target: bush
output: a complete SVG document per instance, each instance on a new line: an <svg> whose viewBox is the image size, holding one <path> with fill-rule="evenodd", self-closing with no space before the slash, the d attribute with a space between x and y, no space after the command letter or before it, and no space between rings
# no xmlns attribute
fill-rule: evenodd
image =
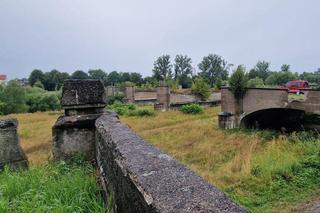
<svg viewBox="0 0 320 213"><path fill-rule="evenodd" d="M203 109L200 105L196 104L186 104L188 105L183 105L180 110L184 113L189 114L198 114L202 112L203 110Z"/></svg>
<svg viewBox="0 0 320 213"><path fill-rule="evenodd" d="M14 81L9 81L8 85L1 89L0 92L0 104L1 114L20 113L26 112L28 108L26 104L26 93L25 88L22 87L18 82Z"/></svg>
<svg viewBox="0 0 320 213"><path fill-rule="evenodd" d="M27 99L26 103L28 106L28 111L31 112L42 111L46 111L50 110L52 111L61 109L60 108L60 102L59 95L60 97L60 92L49 92L38 87L29 87L31 88L27 88Z"/></svg>
<svg viewBox="0 0 320 213"><path fill-rule="evenodd" d="M191 91L195 94L199 96L203 99L207 99L210 95L210 89L208 84L201 78L197 78L193 84L192 83Z"/></svg>
<svg viewBox="0 0 320 213"><path fill-rule="evenodd" d="M139 110L135 110L128 113L129 116L140 116L138 117L153 116L155 114L154 111L153 111L146 109L137 109Z"/></svg>
<svg viewBox="0 0 320 213"><path fill-rule="evenodd" d="M263 87L264 85L263 79L262 79L258 77L255 78L251 79L250 79L247 84L248 87Z"/></svg>
<svg viewBox="0 0 320 213"><path fill-rule="evenodd" d="M243 97L246 91L247 81L247 79L245 75L245 71L244 67L240 65L231 76L229 80L229 83L231 90L236 98L239 99Z"/></svg>
<svg viewBox="0 0 320 213"><path fill-rule="evenodd" d="M124 95L117 94L117 95L107 97L107 105L112 105L116 102L120 102L123 103Z"/></svg>
<svg viewBox="0 0 320 213"><path fill-rule="evenodd" d="M107 108L108 109L112 111L117 113L117 114L122 116L124 115L128 115L130 111L136 110L136 106L132 104L126 104L118 102L116 102L112 105L108 105Z"/></svg>

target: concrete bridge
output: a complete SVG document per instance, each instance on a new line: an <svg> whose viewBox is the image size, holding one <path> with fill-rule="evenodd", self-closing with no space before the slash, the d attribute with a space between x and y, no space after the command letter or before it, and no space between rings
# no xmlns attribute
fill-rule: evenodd
<svg viewBox="0 0 320 213"><path fill-rule="evenodd" d="M285 89L271 88L248 88L245 95L242 99L237 100L227 86L221 89L221 109L222 113L220 114L219 123L221 128L235 128L239 127L260 128L274 128L276 129L289 126L297 125L301 125L301 124L307 116L315 118L320 115L320 91L312 90L303 90L301 95L289 94ZM311 124L305 124L310 127Z"/></svg>

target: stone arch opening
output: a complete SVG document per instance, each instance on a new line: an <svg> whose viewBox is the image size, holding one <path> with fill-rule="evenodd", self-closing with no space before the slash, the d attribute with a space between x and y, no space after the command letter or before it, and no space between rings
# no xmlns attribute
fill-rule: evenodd
<svg viewBox="0 0 320 213"><path fill-rule="evenodd" d="M244 116L241 120L240 125L243 128L266 129L282 131L288 132L304 130L304 123L305 111L296 109L278 108L270 108L256 111Z"/></svg>

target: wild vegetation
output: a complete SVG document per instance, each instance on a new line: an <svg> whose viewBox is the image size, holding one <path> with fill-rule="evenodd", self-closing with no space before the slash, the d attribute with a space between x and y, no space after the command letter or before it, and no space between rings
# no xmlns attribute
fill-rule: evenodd
<svg viewBox="0 0 320 213"><path fill-rule="evenodd" d="M0 173L0 212L84 212L106 212L102 198L99 195L99 188L96 182L96 179L93 174L94 172L92 167L84 162L78 165L77 164L71 165L62 161L57 163L51 163L36 167L32 165L29 171L23 171L13 172L7 169Z"/></svg>
<svg viewBox="0 0 320 213"><path fill-rule="evenodd" d="M194 115L183 114L179 111L163 113L157 113L155 118L148 118L122 117L121 120L126 123L142 137L151 143L172 155L210 182L225 192L233 199L252 212L289 212L298 211L304 203L320 197L320 141L318 133L314 135L307 133L294 133L290 135L281 135L268 131L225 131L218 128L217 122L218 107L205 110L205 113Z"/></svg>
<svg viewBox="0 0 320 213"><path fill-rule="evenodd" d="M0 85L0 114L22 113L26 112L47 111L60 110L60 99L61 93L58 91L47 91L43 89L43 85L38 81L33 88L29 86L25 87L20 84L16 81L11 81L5 86Z"/></svg>
<svg viewBox="0 0 320 213"><path fill-rule="evenodd" d="M0 174L0 212L105 212L105 207L99 192L100 188L97 184L97 180L94 174L95 172L91 166L87 164L79 157L75 158L67 164L63 161L55 163L50 162L51 154L52 138L51 129L54 123L60 114L60 112L38 112L36 113L14 114L9 116L19 119L19 126L18 130L22 147L28 158L30 165L30 170L26 171L12 172L7 169Z"/></svg>
<svg viewBox="0 0 320 213"><path fill-rule="evenodd" d="M203 112L203 108L198 104L196 104L192 103L192 104L183 105L180 110L184 113L189 114L198 114Z"/></svg>
<svg viewBox="0 0 320 213"><path fill-rule="evenodd" d="M126 123L143 138L175 157L209 182L224 191L233 199L252 212L289 212L299 210L304 203L310 200L320 198L320 176L320 143L319 134L311 135L307 133L296 133L289 135L282 135L267 131L245 131L241 130L225 131L218 128L217 123L219 107L205 109L204 113L193 115L185 114L178 111L162 113L156 113L151 117L144 117L122 116L121 120ZM60 113L37 112L33 113L12 115L9 117L17 117L20 123L19 130L22 145L31 163L31 173L39 168L38 174L47 167L51 148L51 128ZM28 173L19 173L16 178L17 185ZM31 198L36 202L32 189ZM141 109L153 110L147 107ZM73 177L67 176L71 181ZM7 179L7 173L3 179ZM45 180L50 179L45 176Z"/></svg>

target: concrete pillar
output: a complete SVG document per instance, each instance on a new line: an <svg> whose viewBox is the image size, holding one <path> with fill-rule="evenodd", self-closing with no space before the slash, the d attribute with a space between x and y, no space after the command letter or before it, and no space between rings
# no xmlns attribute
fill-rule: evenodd
<svg viewBox="0 0 320 213"><path fill-rule="evenodd" d="M95 157L95 122L97 118L103 114L106 103L105 90L102 82L98 80L66 80L63 86L61 105L64 110L65 108L65 115L59 117L53 128L53 155L55 159L64 159L75 154L83 154L87 160L93 160Z"/></svg>
<svg viewBox="0 0 320 213"><path fill-rule="evenodd" d="M157 87L157 103L155 105L155 109L161 111L168 111L170 107L170 90L169 86L161 86Z"/></svg>
<svg viewBox="0 0 320 213"><path fill-rule="evenodd" d="M135 87L133 86L129 86L131 87L126 87L125 90L125 96L128 103L134 103L135 101Z"/></svg>
<svg viewBox="0 0 320 213"><path fill-rule="evenodd" d="M0 170L2 170L6 164L7 165L12 169L25 168L29 167L28 166L28 162L26 156L23 151L19 143L19 138L17 133L18 121L15 119L0 119Z"/></svg>
<svg viewBox="0 0 320 213"><path fill-rule="evenodd" d="M115 94L115 86L107 86L106 89L106 95L107 97L112 96L116 95Z"/></svg>

